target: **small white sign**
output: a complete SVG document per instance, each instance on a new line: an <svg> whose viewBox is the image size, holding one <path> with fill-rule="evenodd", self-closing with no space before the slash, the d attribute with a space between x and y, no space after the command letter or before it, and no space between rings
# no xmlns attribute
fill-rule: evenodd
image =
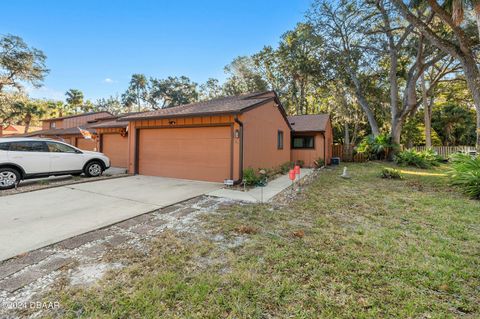
<svg viewBox="0 0 480 319"><path fill-rule="evenodd" d="M232 186L234 185L234 181L229 179L225 179L227 180L224 180L224 185L228 186Z"/></svg>

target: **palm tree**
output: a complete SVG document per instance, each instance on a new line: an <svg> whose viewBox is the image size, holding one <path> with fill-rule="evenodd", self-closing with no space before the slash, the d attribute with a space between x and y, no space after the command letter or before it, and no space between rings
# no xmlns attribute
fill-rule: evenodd
<svg viewBox="0 0 480 319"><path fill-rule="evenodd" d="M25 125L24 133L28 133L33 116L34 117L42 117L45 113L45 109L39 104L32 101L19 101L13 104L13 113L18 116L21 116Z"/></svg>
<svg viewBox="0 0 480 319"><path fill-rule="evenodd" d="M147 88L147 78L142 74L133 74L130 83L130 87L135 91L135 95L136 103L138 108L138 112L142 110L142 102L146 97L144 96Z"/></svg>
<svg viewBox="0 0 480 319"><path fill-rule="evenodd" d="M78 111L78 107L82 105L84 97L83 92L77 89L71 89L66 92L66 102L74 108L76 113Z"/></svg>

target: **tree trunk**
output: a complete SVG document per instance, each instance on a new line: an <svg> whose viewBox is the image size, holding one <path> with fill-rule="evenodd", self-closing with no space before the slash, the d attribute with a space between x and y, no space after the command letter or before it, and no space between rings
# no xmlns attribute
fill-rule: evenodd
<svg viewBox="0 0 480 319"><path fill-rule="evenodd" d="M344 125L344 139L343 152L344 156L350 159L350 143L349 126L348 124L345 120Z"/></svg>
<svg viewBox="0 0 480 319"><path fill-rule="evenodd" d="M403 121L400 119L399 118L395 118L394 120L393 118L391 132L392 142L396 144L400 144L401 134Z"/></svg>
<svg viewBox="0 0 480 319"><path fill-rule="evenodd" d="M479 1L474 7L476 23L477 24L479 40L480 40L480 3Z"/></svg>
<svg viewBox="0 0 480 319"><path fill-rule="evenodd" d="M391 43L390 50L390 68L389 72L390 92L390 105L391 111L392 127L393 129L393 123L398 116L399 109L398 106L398 83L397 72L398 60L397 55L395 49Z"/></svg>
<svg viewBox="0 0 480 319"><path fill-rule="evenodd" d="M431 139L431 111L428 100L425 79L423 72L421 76L421 77L422 101L424 109L424 114L425 136L425 144L427 148L431 148L432 144Z"/></svg>
<svg viewBox="0 0 480 319"><path fill-rule="evenodd" d="M356 76L351 68L347 67L347 71L354 85L355 96L356 96L359 103L366 115L373 135L377 137L380 133L378 125L374 115L366 99L363 94L360 82Z"/></svg>
<svg viewBox="0 0 480 319"><path fill-rule="evenodd" d="M25 126L24 133L28 133L31 121L31 114L27 113L25 116L24 120L25 124Z"/></svg>
<svg viewBox="0 0 480 319"><path fill-rule="evenodd" d="M465 73L466 82L472 94L474 103L476 110L476 147L479 152L480 150L480 72L473 57L465 56L460 59Z"/></svg>

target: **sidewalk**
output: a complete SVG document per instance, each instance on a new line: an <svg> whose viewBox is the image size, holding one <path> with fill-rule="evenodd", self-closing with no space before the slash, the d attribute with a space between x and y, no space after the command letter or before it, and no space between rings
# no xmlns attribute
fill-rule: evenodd
<svg viewBox="0 0 480 319"><path fill-rule="evenodd" d="M230 199L243 201L257 203L257 202L266 202L270 201L273 197L285 189L292 185L292 183L289 178L288 174L280 177L274 180L269 182L265 187L256 187L250 190L245 192L240 190L235 190L224 188L212 191L212 192L206 194L210 196L221 197ZM315 170L309 169L303 168L305 169L301 169L300 179L310 174ZM262 200L262 190L263 192L263 201Z"/></svg>

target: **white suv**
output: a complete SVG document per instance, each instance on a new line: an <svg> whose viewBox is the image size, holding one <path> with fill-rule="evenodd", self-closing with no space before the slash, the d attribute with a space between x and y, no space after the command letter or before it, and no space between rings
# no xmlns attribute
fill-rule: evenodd
<svg viewBox="0 0 480 319"><path fill-rule="evenodd" d="M20 180L57 175L67 175L65 174L79 175L83 173L89 177L93 177L100 176L104 170L110 167L110 161L108 157L101 153L81 150L68 144L53 140L37 138L0 138L0 190L5 189L13 188Z"/></svg>

